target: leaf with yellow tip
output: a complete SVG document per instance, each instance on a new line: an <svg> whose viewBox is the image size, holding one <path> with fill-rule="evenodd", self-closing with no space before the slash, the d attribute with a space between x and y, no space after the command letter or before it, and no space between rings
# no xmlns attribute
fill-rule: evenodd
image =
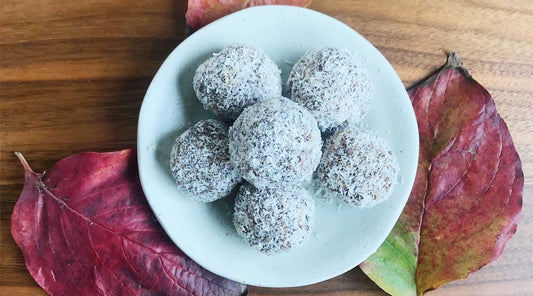
<svg viewBox="0 0 533 296"><path fill-rule="evenodd" d="M524 179L520 160L506 125L496 110L495 104L489 93L462 68L460 58L453 52L449 55L447 64L437 73L421 84L408 91L416 114L420 137L419 164L414 186L406 206L394 229L377 251L361 265L362 270L385 291L393 295L421 295L454 280L463 279L500 256L507 241L516 231L522 204L522 195Z"/></svg>

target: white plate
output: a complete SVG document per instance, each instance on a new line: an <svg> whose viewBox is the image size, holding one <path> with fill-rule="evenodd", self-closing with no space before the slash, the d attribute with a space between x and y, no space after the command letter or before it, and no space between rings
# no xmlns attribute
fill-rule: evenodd
<svg viewBox="0 0 533 296"><path fill-rule="evenodd" d="M245 284L270 287L286 287L307 285L335 277L355 267L373 253L384 240L397 220L408 198L415 176L418 154L418 132L415 116L407 94L400 80L387 60L367 41L348 26L326 15L307 9L285 6L262 6L243 10L223 18L205 27L186 39L170 54L153 79L144 99L139 117L138 136L138 158L142 186L150 205L165 230L178 247L199 264L214 273ZM315 196L317 208L314 232L306 244L282 254L270 256L262 254L249 246L237 235L232 223L232 203L224 200L205 204L188 200L178 194L169 170L169 153L173 140L188 127L201 119L214 116L203 109L193 93L192 78L198 65L228 44L234 42L249 43L260 47L282 68L282 79L286 80L292 65L307 51L327 46L346 47L356 52L375 86L373 105L363 122L382 135L391 145L399 160L400 177L389 200L373 208L361 209Z"/></svg>

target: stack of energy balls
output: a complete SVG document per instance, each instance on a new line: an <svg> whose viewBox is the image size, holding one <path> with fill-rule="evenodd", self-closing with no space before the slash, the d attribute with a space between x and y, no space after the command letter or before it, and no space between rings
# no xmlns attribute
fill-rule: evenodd
<svg viewBox="0 0 533 296"><path fill-rule="evenodd" d="M304 188L315 175L318 183L327 194L354 206L369 207L387 200L396 181L399 168L397 160L387 143L373 131L365 130L357 125L369 110L371 104L372 86L365 70L351 51L337 48L324 48L305 55L294 66L287 81L291 94L291 99L282 96L281 72L275 63L260 49L254 46L232 43L199 66L194 77L193 87L197 97L205 108L215 113L221 120L208 119L198 122L183 133L175 140L170 157L170 167L179 190L192 199L203 202L210 202L226 197L240 185L235 202L233 221L237 232L247 243L263 253L273 254L288 250L305 242L312 232L315 210L314 198ZM323 143L322 135L331 134Z"/></svg>

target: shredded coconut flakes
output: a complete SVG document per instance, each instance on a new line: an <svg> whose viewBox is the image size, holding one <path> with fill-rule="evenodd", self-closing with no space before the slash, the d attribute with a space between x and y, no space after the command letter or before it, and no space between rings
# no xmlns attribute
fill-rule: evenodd
<svg viewBox="0 0 533 296"><path fill-rule="evenodd" d="M288 84L291 89L292 99L310 110L317 120L320 128L323 132L341 125L344 121L360 122L367 113L371 104L372 85L365 70L361 65L353 53L345 49L331 48L324 48L307 54L299 60L293 68L288 79Z"/></svg>
<svg viewBox="0 0 533 296"><path fill-rule="evenodd" d="M229 151L232 162L246 180L259 188L283 186L309 180L320 161L322 140L316 121L309 111L288 99L282 98L271 99L248 107L238 118L230 129L229 134Z"/></svg>
<svg viewBox="0 0 533 296"><path fill-rule="evenodd" d="M225 121L231 121L237 118L245 108L253 104L270 98L279 97L282 91L280 71L276 64L264 54L262 50L254 46L239 44L231 44L199 66L193 80L193 88L198 98L205 108L211 110Z"/></svg>
<svg viewBox="0 0 533 296"><path fill-rule="evenodd" d="M347 203L363 207L370 207L387 200L396 182L399 169L397 159L385 141L372 131L365 131L352 125L338 131L325 142L324 152L317 171L319 181L328 195L336 196Z"/></svg>
<svg viewBox="0 0 533 296"><path fill-rule="evenodd" d="M209 202L222 198L228 195L241 180L241 178L236 169L231 163L228 148L228 127L223 123L217 120L210 119L201 121L185 131L176 139L171 150L170 161L170 166L171 172L176 181L178 189L182 191L191 198L198 201Z"/></svg>
<svg viewBox="0 0 533 296"><path fill-rule="evenodd" d="M234 215L234 224L238 234L249 244L258 250L269 255L278 253L282 251L287 251L294 247L300 245L310 237L314 220L315 206L314 201L304 189L298 186L287 188L283 190L267 189L263 190L257 189L249 184L244 184L240 189L236 199Z"/></svg>

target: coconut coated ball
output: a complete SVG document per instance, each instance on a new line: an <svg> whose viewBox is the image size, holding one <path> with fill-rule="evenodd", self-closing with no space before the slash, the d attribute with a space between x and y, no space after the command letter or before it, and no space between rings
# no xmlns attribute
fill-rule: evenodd
<svg viewBox="0 0 533 296"><path fill-rule="evenodd" d="M309 111L287 98L280 97L256 104L246 108L233 124L229 131L229 151L232 163L238 170L245 180L259 188L272 187L278 187L311 179L312 175L320 160L321 154L321 135L315 119Z"/></svg>
<svg viewBox="0 0 533 296"><path fill-rule="evenodd" d="M333 48L324 48L308 54L301 58L294 66L290 74L288 82L293 100L310 110L317 120L320 129L324 132L339 126L346 121L357 123L367 114L371 104L372 85L365 70L361 65L353 53L345 49Z"/></svg>
<svg viewBox="0 0 533 296"><path fill-rule="evenodd" d="M199 66L193 80L193 87L196 95L205 108L211 110L225 121L233 121L247 107L261 101L281 96L281 80L280 71L276 64L266 56L262 50L254 46L239 44L231 44Z"/></svg>
<svg viewBox="0 0 533 296"><path fill-rule="evenodd" d="M396 157L387 143L374 132L361 130L357 127L350 126L337 131L326 141L322 158L317 171L319 183L325 190L326 194L336 197L350 204L362 207L370 207L387 200L395 184L399 170L399 166Z"/></svg>
<svg viewBox="0 0 533 296"><path fill-rule="evenodd" d="M209 202L226 197L236 186L242 180L237 170L231 163L228 148L228 127L223 123L217 120L209 119L199 122L182 133L175 141L171 150L170 159L170 169L178 188L190 198L198 201Z"/></svg>
<svg viewBox="0 0 533 296"><path fill-rule="evenodd" d="M257 189L247 183L241 187L237 196L234 211L234 224L238 234L249 244L258 250L269 255L289 250L301 244L308 239L311 233L314 220L315 206L314 201L308 193L301 187L293 187L284 191L267 189L263 190Z"/></svg>

